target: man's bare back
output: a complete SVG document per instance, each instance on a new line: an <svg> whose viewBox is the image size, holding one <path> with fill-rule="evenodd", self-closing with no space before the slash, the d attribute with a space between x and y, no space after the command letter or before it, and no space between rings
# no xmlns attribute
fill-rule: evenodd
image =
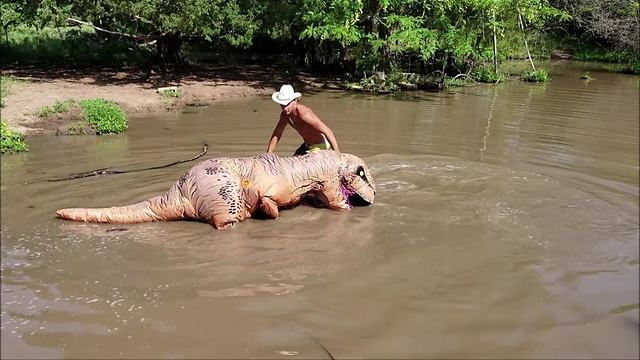
<svg viewBox="0 0 640 360"><path fill-rule="evenodd" d="M326 142L323 132L319 131L310 124L308 119L306 122L303 118L310 119L314 119L314 121L321 121L311 109L303 105L298 103L296 108L297 112L288 115L282 111L281 117L285 117L286 121L296 130L307 144L320 144Z"/></svg>

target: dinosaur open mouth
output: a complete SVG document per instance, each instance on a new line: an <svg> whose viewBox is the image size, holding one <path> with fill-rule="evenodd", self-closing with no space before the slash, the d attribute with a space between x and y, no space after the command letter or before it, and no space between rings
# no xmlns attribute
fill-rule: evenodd
<svg viewBox="0 0 640 360"><path fill-rule="evenodd" d="M358 194L354 192L355 193L350 194L347 201L350 205L355 206L368 206L372 203L366 200Z"/></svg>
<svg viewBox="0 0 640 360"><path fill-rule="evenodd" d="M343 182L340 187L340 190L345 201L349 207L358 206L366 206L371 205L371 202L362 197L361 195L347 187Z"/></svg>

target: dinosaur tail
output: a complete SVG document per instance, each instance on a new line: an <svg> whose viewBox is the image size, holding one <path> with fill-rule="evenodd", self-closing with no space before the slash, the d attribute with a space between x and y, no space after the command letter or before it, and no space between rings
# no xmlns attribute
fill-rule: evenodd
<svg viewBox="0 0 640 360"><path fill-rule="evenodd" d="M100 208L73 208L61 209L56 211L57 216L63 219L88 222L113 223L135 223L159 221L179 220L185 218L189 212L188 205L181 201L183 198L179 196L175 196L176 190L174 186L166 195L159 196L131 205L118 207Z"/></svg>

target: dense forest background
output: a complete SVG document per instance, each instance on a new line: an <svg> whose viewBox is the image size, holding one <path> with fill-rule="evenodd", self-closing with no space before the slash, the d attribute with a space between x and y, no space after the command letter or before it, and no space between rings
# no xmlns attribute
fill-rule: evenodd
<svg viewBox="0 0 640 360"><path fill-rule="evenodd" d="M569 56L582 60L600 60L626 63L628 71L638 73L640 67L639 2L634 0L285 0L272 1L251 0L5 0L1 5L2 41L2 65L33 65L138 67L163 72L172 72L203 64L266 63L362 78L381 73L434 73L452 76L478 71L496 74L500 62L506 59L534 59Z"/></svg>

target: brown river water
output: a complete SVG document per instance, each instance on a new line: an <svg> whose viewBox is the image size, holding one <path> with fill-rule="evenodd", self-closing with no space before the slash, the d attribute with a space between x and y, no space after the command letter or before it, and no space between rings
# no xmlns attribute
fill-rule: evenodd
<svg viewBox="0 0 640 360"><path fill-rule="evenodd" d="M639 77L599 71L596 64L558 63L550 66L552 81L543 85L518 82L462 88L438 93L417 93L380 97L325 91L304 91L303 99L333 128L342 149L366 160L379 188L374 206L343 212L301 206L281 212L279 220L247 220L226 231L217 231L208 224L185 221L126 225L88 224L58 220L53 211L65 207L97 207L130 204L165 192L195 161L161 169L59 182L30 181L107 167L123 170L160 165L195 156L206 141L210 151L202 159L215 156L252 156L264 150L280 110L268 97L216 102L211 106L132 118L127 134L101 137L42 137L29 139L30 153L2 156L1 220L2 356L6 358L474 358L637 358L639 329ZM292 154L301 140L290 127L277 150L282 155ZM590 68L593 81L580 80L580 72Z"/></svg>

